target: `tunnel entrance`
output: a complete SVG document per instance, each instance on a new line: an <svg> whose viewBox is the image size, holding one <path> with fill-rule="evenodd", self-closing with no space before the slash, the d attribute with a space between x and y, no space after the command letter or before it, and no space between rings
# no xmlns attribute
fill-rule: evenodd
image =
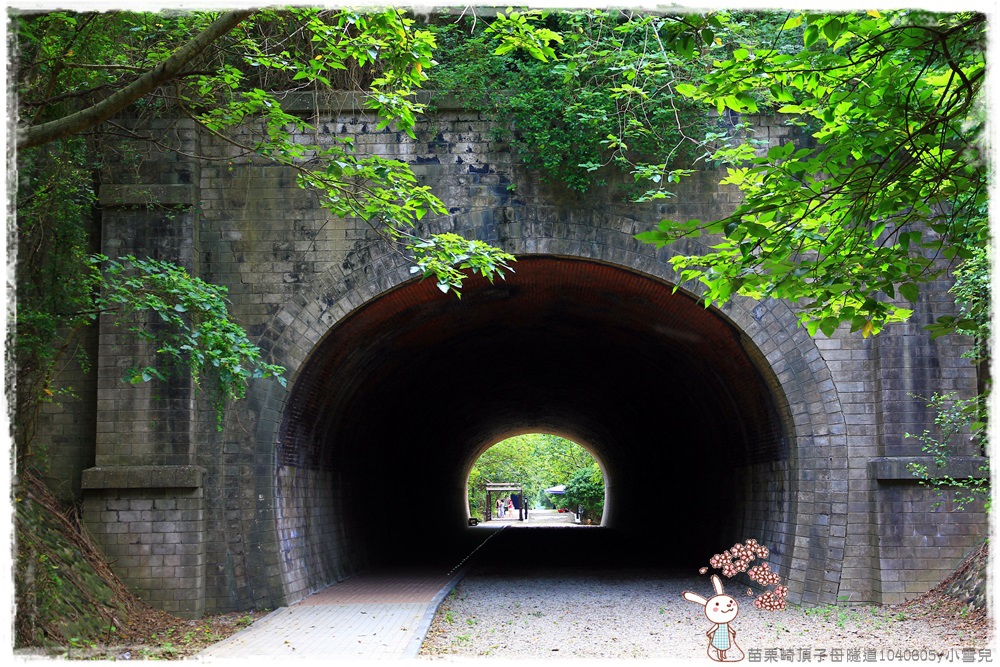
<svg viewBox="0 0 1000 667"><path fill-rule="evenodd" d="M283 413L276 450L278 544L287 594L313 590L373 565L440 555L461 548L461 534L468 529L466 474L487 444L526 432L555 433L588 445L605 469L608 499L603 526L632 534L663 556L665 566L697 566L732 542L752 537L769 545L778 563L789 556L794 536L794 458L786 404L772 372L747 336L718 310L704 308L691 296L658 279L618 266L568 257L523 256L505 282L469 279L461 299L440 293L432 281L404 283L356 309L332 328L303 364Z"/></svg>

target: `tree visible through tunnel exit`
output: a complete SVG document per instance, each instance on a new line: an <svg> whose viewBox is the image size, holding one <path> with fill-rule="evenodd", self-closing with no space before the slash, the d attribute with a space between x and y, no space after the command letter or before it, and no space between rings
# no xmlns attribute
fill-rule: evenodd
<svg viewBox="0 0 1000 667"><path fill-rule="evenodd" d="M494 509L486 507L485 482L521 484L524 488L525 504L528 509L567 509L577 513L583 507L583 521L589 519L595 524L600 524L605 502L604 473L599 463L585 448L570 440L551 434L533 433L508 438L497 443L482 453L470 471L467 485L470 516L481 518ZM545 489L564 486L566 492L559 494L546 493Z"/></svg>

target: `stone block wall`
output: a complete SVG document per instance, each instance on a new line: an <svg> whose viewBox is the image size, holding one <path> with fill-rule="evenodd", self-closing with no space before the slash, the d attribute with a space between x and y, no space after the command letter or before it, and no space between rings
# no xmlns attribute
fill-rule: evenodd
<svg viewBox="0 0 1000 667"><path fill-rule="evenodd" d="M842 413L831 437L844 444L847 454L840 462L834 510L836 530L842 541L843 556L841 573L843 584L836 592L835 601L851 603L880 600L881 593L878 560L878 543L872 520L876 490L868 475L867 463L870 458L879 455L876 413L880 408L872 371L877 367L873 362L875 340L868 340L841 330L831 337L817 335L816 344L825 365L830 369L831 379L825 387L824 404L834 399L839 405Z"/></svg>
<svg viewBox="0 0 1000 667"><path fill-rule="evenodd" d="M88 361L82 364L72 348L55 382L64 391L51 402L41 404L35 426L36 437L30 446L39 449L43 463L40 473L47 485L57 498L64 502L73 502L81 497L80 479L82 471L94 465L97 425L96 406L98 398L98 385L97 374L92 364L98 355L96 330L86 329L77 334L76 348Z"/></svg>
<svg viewBox="0 0 1000 667"><path fill-rule="evenodd" d="M352 507L352 481L334 473L282 466L277 473L280 489L277 501L278 514L276 520L282 565L283 585L288 600L297 600L333 582L339 581L364 568L371 555L364 552L364 545L359 541L352 542L348 536L358 528L350 525L361 520L359 508ZM301 535L311 535L316 537L308 541L297 539Z"/></svg>
<svg viewBox="0 0 1000 667"><path fill-rule="evenodd" d="M925 592L948 577L967 556L981 546L989 534L987 517L981 500L969 503L962 510L951 494L943 494L914 480L906 465L912 461L931 463L926 457L884 457L873 459L869 464L869 472L877 490L875 494L875 531L878 543L877 560L882 595L879 601L888 604L897 604ZM985 460L980 457L956 457L944 472L958 478L966 476L980 477L979 468Z"/></svg>
<svg viewBox="0 0 1000 667"><path fill-rule="evenodd" d="M205 612L205 514L202 469L192 466L109 466L91 468L84 472L82 480L85 496L83 517L85 524L118 575L147 602L157 608L182 617L199 618Z"/></svg>
<svg viewBox="0 0 1000 667"><path fill-rule="evenodd" d="M896 485L884 484L878 499L881 579L883 592L882 601L888 604L897 604L925 592L948 577L959 563L980 545L988 533L982 525L983 513L981 504L957 512L953 502L947 501L940 507L928 511L928 506L939 500L933 490L907 483Z"/></svg>
<svg viewBox="0 0 1000 667"><path fill-rule="evenodd" d="M148 364L153 354L145 343L128 332L127 328L140 323L132 320L117 324L118 313L101 315L99 349L97 365L100 395L97 405L98 429L95 465L184 465L190 463L193 452L192 430L195 419L194 389L190 379L181 377L165 383L145 383L135 386L123 381L127 368ZM107 182L102 184L99 194L103 214L102 253L111 258L133 256L168 261L178 264L197 275L194 241L197 224L196 194L192 181L199 171L196 163L180 162L177 154L162 150L136 157L129 153L127 143L120 151L130 159L113 160L109 157ZM191 153L195 145L194 131L189 123L154 121L146 131L160 135L164 142ZM151 316L144 324L148 327L157 327L156 316Z"/></svg>

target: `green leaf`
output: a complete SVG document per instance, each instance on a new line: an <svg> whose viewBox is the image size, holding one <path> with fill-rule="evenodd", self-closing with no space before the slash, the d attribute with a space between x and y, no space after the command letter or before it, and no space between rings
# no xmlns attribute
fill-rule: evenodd
<svg viewBox="0 0 1000 667"><path fill-rule="evenodd" d="M822 319L819 325L820 330L828 337L830 337L834 334L840 323L840 319L834 316L830 316Z"/></svg>
<svg viewBox="0 0 1000 667"><path fill-rule="evenodd" d="M914 282L906 282L908 283L901 284L898 289L900 294L910 302L915 303L917 302L919 294L919 288Z"/></svg>
<svg viewBox="0 0 1000 667"><path fill-rule="evenodd" d="M823 33L827 40L831 43L835 42L843 29L843 26L840 20L836 18L831 18L825 25L823 29Z"/></svg>
<svg viewBox="0 0 1000 667"><path fill-rule="evenodd" d="M814 45L819 36L819 27L815 24L809 24L804 32L803 39L804 46L808 48Z"/></svg>
<svg viewBox="0 0 1000 667"><path fill-rule="evenodd" d="M785 20L780 29L781 31L785 31L792 30L796 28L801 25L804 18L804 14L798 14Z"/></svg>
<svg viewBox="0 0 1000 667"><path fill-rule="evenodd" d="M677 84L674 88L676 92L687 97L693 97L697 93L698 87L690 83L685 82Z"/></svg>

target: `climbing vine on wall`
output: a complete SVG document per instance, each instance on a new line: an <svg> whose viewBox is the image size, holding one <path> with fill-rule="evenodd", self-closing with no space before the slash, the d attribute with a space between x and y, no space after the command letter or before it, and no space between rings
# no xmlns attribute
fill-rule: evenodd
<svg viewBox="0 0 1000 667"><path fill-rule="evenodd" d="M977 445L980 454L988 454L988 434L985 421L985 396L977 396L971 399L961 399L954 392L933 394L927 401L927 406L935 415L933 429L925 429L919 434L906 433L906 437L919 441L923 452L932 459L930 463L914 462L908 464L908 470L925 485L933 488L941 500L934 504L938 507L947 499L960 511L981 500L988 512L990 508L991 492L989 458L985 459L972 476L955 476L946 470L950 459L954 456L960 439L970 438Z"/></svg>
<svg viewBox="0 0 1000 667"><path fill-rule="evenodd" d="M960 511L978 501L983 501L988 512L991 506L991 499L989 430L987 424L991 379L989 372L989 345L991 326L991 253L988 246L975 250L972 257L954 271L955 282L950 290L959 308L959 315L939 319L938 323L929 327L934 337L956 330L971 337L973 344L964 356L977 366L979 374L979 393L971 398L962 398L953 392L936 392L925 398L927 407L934 413L934 426L916 434L907 433L905 437L917 440L923 452L933 460L930 464L914 462L907 467L922 483L934 489L941 498L948 498ZM948 461L960 447L961 439L967 439L976 445L977 454L986 457L974 476L958 477L947 473Z"/></svg>
<svg viewBox="0 0 1000 667"><path fill-rule="evenodd" d="M78 333L91 321L85 314L91 310L92 285L87 275L88 241L88 223L95 197L87 157L87 147L83 138L71 138L19 156L17 197L16 312L8 337L8 369L13 369L13 425L20 459L26 452L34 433L37 414L42 404L61 399L73 391L54 382L61 369L75 360L87 363L79 345Z"/></svg>

